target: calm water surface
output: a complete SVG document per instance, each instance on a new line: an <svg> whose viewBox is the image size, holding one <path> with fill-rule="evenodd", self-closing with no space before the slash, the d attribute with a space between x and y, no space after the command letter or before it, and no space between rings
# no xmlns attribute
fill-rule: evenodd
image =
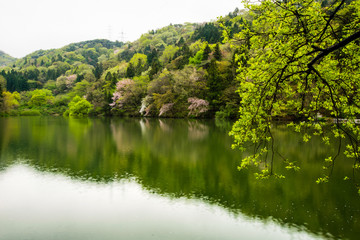
<svg viewBox="0 0 360 240"><path fill-rule="evenodd" d="M299 162L302 170L296 173L284 172L287 180L256 181L251 171L237 172L236 167L243 153L229 149L232 142L227 133L231 124L224 122L188 120L128 119L75 119L32 117L0 118L0 240L37 239L358 239L360 232L360 199L352 185L342 180L343 173L351 164L343 163L337 167L333 175L334 180L324 185L317 185L314 180L321 175L322 160L333 149L324 149L320 140L314 139L311 144L301 143L300 138L281 126L276 128L275 134L279 144L276 148L289 158Z"/></svg>

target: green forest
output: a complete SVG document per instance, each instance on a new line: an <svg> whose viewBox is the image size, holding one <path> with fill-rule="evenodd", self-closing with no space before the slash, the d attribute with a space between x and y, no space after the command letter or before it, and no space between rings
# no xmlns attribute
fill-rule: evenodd
<svg viewBox="0 0 360 240"><path fill-rule="evenodd" d="M341 151L354 162L353 176L347 175L344 179L354 179L356 172L360 170L360 129L358 124L360 116L360 28L360 1L346 0L275 0L253 1L243 0L244 10L237 9L215 21L204 23L188 23L172 25L143 34L137 41L127 43L96 40L71 44L60 49L37 51L21 59L17 59L0 68L0 111L2 116L15 115L115 116L128 116L192 118L232 118L237 119L230 134L235 138L234 147L246 150L251 142L255 144L254 153L243 159L239 169L246 168L250 165L262 166L258 178L266 178L274 174L274 161L277 157L287 164L287 169L298 170L296 163L287 160L273 148L275 139L272 134L273 121L286 120L295 131L302 133L304 142L309 142L313 136L320 136L325 144L333 144L339 153L324 160L324 169L330 174ZM329 175L325 174L318 182L328 182Z"/></svg>
<svg viewBox="0 0 360 240"><path fill-rule="evenodd" d="M1 115L59 115L82 116L90 115L99 116L137 116L160 117L214 117L215 115L228 118L233 118L237 116L240 99L236 92L236 71L238 64L235 59L235 50L231 48L229 43L224 43L222 23L232 28L234 33L240 32L240 23L238 19L246 16L237 9L221 20L199 24L188 23L176 25L172 25L143 34L139 39L133 42L113 42L106 40L94 40L71 44L60 49L44 50L37 51L23 58L15 60L0 68L1 98Z"/></svg>

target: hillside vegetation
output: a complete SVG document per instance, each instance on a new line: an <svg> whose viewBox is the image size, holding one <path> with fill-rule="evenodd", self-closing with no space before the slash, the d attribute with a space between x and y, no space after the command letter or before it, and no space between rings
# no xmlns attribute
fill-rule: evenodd
<svg viewBox="0 0 360 240"><path fill-rule="evenodd" d="M234 56L234 52L228 44L224 44L221 24L231 27L235 33L240 30L239 23L234 24L231 20L235 18L241 18L239 9L237 9L219 21L197 24L189 23L172 25L143 34L137 41L125 43L102 40L94 40L71 44L59 49L41 50L35 52L15 61L12 65L0 68L0 110L3 115L51 114L60 115L101 115L167 117L212 117L216 115L220 117L237 117L239 98L236 89L235 73L238 65Z"/></svg>
<svg viewBox="0 0 360 240"><path fill-rule="evenodd" d="M17 59L13 57L12 57L4 52L0 50L0 67L3 66L5 66L15 61Z"/></svg>

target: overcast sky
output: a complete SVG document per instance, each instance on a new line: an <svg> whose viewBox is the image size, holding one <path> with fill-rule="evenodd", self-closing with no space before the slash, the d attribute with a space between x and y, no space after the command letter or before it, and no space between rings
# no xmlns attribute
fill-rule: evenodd
<svg viewBox="0 0 360 240"><path fill-rule="evenodd" d="M70 43L95 39L103 39L133 41L139 38L143 33L169 25L188 22L202 22L214 20L233 11L236 7L241 8L241 0L235 0L152 0L146 1L134 0L21 0L0 0L0 50L4 51L14 57L22 57L36 50L43 49L60 48Z"/></svg>

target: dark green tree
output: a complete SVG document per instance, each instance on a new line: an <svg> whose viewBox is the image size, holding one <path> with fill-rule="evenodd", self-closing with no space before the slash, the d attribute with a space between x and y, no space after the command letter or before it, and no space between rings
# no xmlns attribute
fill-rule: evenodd
<svg viewBox="0 0 360 240"><path fill-rule="evenodd" d="M6 79L7 85L6 84L7 91L12 92L16 91L18 92L25 91L29 90L29 86L27 80L22 73L12 69L12 70L8 72L2 71L0 75L1 75Z"/></svg>
<svg viewBox="0 0 360 240"><path fill-rule="evenodd" d="M153 76L156 75L162 68L162 67L161 63L157 57L155 58L154 58L151 65L151 69L149 73L149 76L151 80L155 77Z"/></svg>
<svg viewBox="0 0 360 240"><path fill-rule="evenodd" d="M115 88L115 86L117 82L116 74L111 74L111 72L107 72L106 77L105 75L105 80L107 83L108 85L109 83L110 88Z"/></svg>
<svg viewBox="0 0 360 240"><path fill-rule="evenodd" d="M221 41L222 39L222 29L218 26L217 26L213 23L205 23L204 25L200 25L195 31L192 37L192 40L195 41L200 39L201 40L206 41L211 44L217 43Z"/></svg>
<svg viewBox="0 0 360 240"><path fill-rule="evenodd" d="M211 54L211 49L207 43L205 49L204 47L203 55L203 59L201 60L205 61L208 60L209 56L210 52Z"/></svg>
<svg viewBox="0 0 360 240"><path fill-rule="evenodd" d="M184 38L182 36L176 44L176 46L181 47L186 43Z"/></svg>
<svg viewBox="0 0 360 240"><path fill-rule="evenodd" d="M222 59L222 55L219 44L218 42L215 46L214 54L214 58L219 61Z"/></svg>
<svg viewBox="0 0 360 240"><path fill-rule="evenodd" d="M192 53L188 45L186 44L184 44L175 55L174 58L177 59L176 64L177 69L183 69L185 65L189 63L189 58L192 57Z"/></svg>
<svg viewBox="0 0 360 240"><path fill-rule="evenodd" d="M97 63L93 71L93 73L96 79L100 79L101 76L103 72L103 67L102 63Z"/></svg>
<svg viewBox="0 0 360 240"><path fill-rule="evenodd" d="M158 61L158 52L155 48L153 49L152 49L151 53L147 55L147 60L150 66L152 66L154 60L155 62L156 58Z"/></svg>
<svg viewBox="0 0 360 240"><path fill-rule="evenodd" d="M126 49L122 51L122 52L118 54L118 61L122 61L124 60L128 62L129 60L130 62L130 60L136 52L132 49L130 48L126 48Z"/></svg>
<svg viewBox="0 0 360 240"><path fill-rule="evenodd" d="M207 76L206 74L208 93L208 100L210 104L210 110L214 113L219 110L220 106L220 104L219 100L221 95L221 91L223 90L224 86L221 75L220 73L215 59L212 59L207 70Z"/></svg>
<svg viewBox="0 0 360 240"><path fill-rule="evenodd" d="M59 55L58 53L57 57L57 61L62 62L63 60L63 58L60 53Z"/></svg>
<svg viewBox="0 0 360 240"><path fill-rule="evenodd" d="M126 71L126 77L131 78L133 78L134 77L136 73L135 68L132 63L129 63L129 64Z"/></svg>

